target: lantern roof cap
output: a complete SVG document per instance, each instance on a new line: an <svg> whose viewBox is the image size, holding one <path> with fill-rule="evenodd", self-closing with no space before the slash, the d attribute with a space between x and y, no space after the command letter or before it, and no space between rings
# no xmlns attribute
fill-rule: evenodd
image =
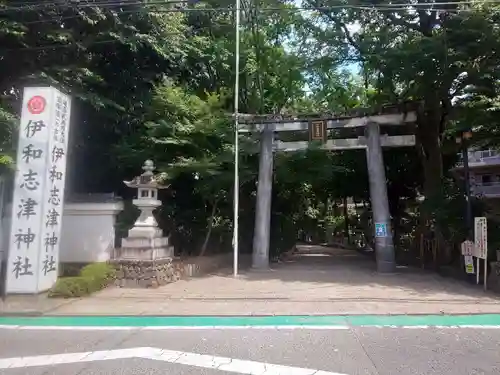
<svg viewBox="0 0 500 375"><path fill-rule="evenodd" d="M153 161L148 159L144 163L142 169L145 171L140 175L135 177L129 181L123 181L127 187L134 188L144 188L163 189L168 187L163 185L159 180L154 174L153 172L156 168Z"/></svg>

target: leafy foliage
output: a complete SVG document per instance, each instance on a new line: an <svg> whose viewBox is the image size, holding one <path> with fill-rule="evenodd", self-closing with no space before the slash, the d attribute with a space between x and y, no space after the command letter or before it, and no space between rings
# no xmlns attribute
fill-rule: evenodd
<svg viewBox="0 0 500 375"><path fill-rule="evenodd" d="M79 275L59 278L56 283L49 292L49 297L56 298L71 298L82 297L100 290L106 287L109 283L113 281L116 274L115 269L110 265L106 263L94 263L85 266L81 269Z"/></svg>
<svg viewBox="0 0 500 375"><path fill-rule="evenodd" d="M167 186L159 216L162 227L173 234L177 250L186 253L227 250L232 241L234 178L234 58L235 49L233 1L209 0L193 4L171 4L154 1L86 2L49 2L32 5L20 0L0 2L0 72L0 166L12 166L22 86L29 84L53 84L69 92L76 98L72 124L68 188L74 192L113 192L130 197L122 182L137 174L145 158L154 160ZM302 116L320 113L339 114L350 109L411 100L422 102L417 129L417 148L384 151L391 215L400 238L415 236L415 212L421 212L420 224L434 229L450 241L458 241L463 230L460 216L463 193L450 183L448 170L456 160L455 133L472 127L475 145L499 147L499 5L485 1L449 3L418 1L405 5L384 0L305 0L299 10L295 1L263 0L243 3L241 33L239 106L242 113L277 113ZM345 225L339 202L369 202L365 153L356 151L328 153L312 148L300 154L276 154L272 214L272 249L280 251L292 246L300 229L324 228L330 223ZM258 165L255 136L242 136L240 160L241 248L251 250ZM350 220L366 232L371 220L365 208L361 220ZM129 226L135 212L124 213L121 232ZM458 220L451 224L450 215Z"/></svg>

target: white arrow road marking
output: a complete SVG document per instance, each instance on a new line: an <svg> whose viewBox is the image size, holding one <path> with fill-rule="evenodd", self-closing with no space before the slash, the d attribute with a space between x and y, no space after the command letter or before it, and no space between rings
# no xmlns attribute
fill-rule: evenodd
<svg viewBox="0 0 500 375"><path fill-rule="evenodd" d="M74 353L65 353L50 355L44 355L25 357L17 357L0 359L0 369L10 369L30 367L100 361L133 358L140 358L165 362L211 369L241 374L256 375L347 375L338 373L304 368L273 364L260 362L207 355L148 347L139 347L137 348L121 349L102 351Z"/></svg>

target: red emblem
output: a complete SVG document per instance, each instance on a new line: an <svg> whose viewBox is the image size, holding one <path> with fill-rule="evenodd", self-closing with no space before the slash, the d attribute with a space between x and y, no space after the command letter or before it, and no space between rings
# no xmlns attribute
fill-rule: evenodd
<svg viewBox="0 0 500 375"><path fill-rule="evenodd" d="M39 114L43 112L45 108L46 104L46 101L44 97L40 96L34 96L28 101L27 105L28 111L32 114Z"/></svg>

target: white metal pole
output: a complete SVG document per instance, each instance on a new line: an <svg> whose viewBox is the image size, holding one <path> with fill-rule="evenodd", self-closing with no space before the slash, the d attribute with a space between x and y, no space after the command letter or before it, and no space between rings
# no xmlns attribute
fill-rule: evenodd
<svg viewBox="0 0 500 375"><path fill-rule="evenodd" d="M483 281L484 287L484 291L488 290L487 289L487 276L488 278L487 271L487 256L484 260L484 283Z"/></svg>
<svg viewBox="0 0 500 375"><path fill-rule="evenodd" d="M239 83L240 46L240 0L235 0L235 76L234 99L234 124L235 128L234 163L234 212L233 235L233 275L236 277L238 273L239 237L238 239L239 222L239 145Z"/></svg>

